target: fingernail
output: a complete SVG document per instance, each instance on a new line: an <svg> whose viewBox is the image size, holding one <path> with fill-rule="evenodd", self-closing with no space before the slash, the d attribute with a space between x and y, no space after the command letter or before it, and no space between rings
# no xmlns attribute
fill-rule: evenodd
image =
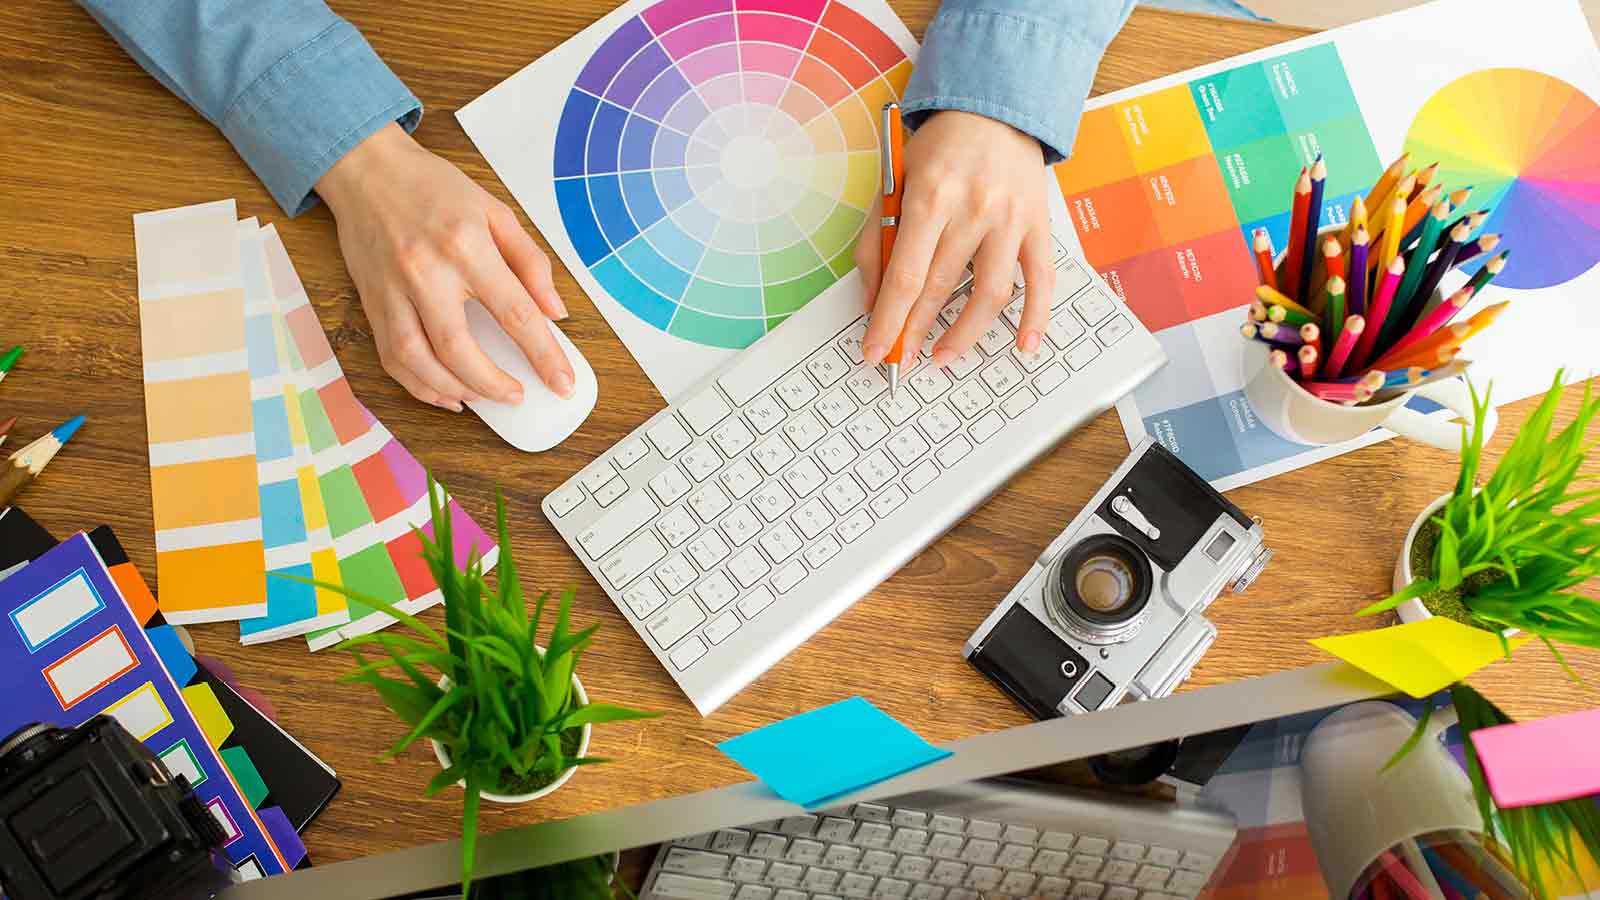
<svg viewBox="0 0 1600 900"><path fill-rule="evenodd" d="M880 343L870 343L863 346L863 357L867 365L876 365L883 361L889 349L887 345Z"/></svg>
<svg viewBox="0 0 1600 900"><path fill-rule="evenodd" d="M458 401L452 401L440 405L444 408L459 414L463 411L463 405Z"/></svg>
<svg viewBox="0 0 1600 900"><path fill-rule="evenodd" d="M474 403L481 402L482 398L474 394L469 394L464 397L464 402L469 403Z"/></svg>
<svg viewBox="0 0 1600 900"><path fill-rule="evenodd" d="M903 351L902 356L900 361L903 366L907 366L913 363L920 349L920 345L908 345Z"/></svg>
<svg viewBox="0 0 1600 900"><path fill-rule="evenodd" d="M506 402L515 405L519 405L525 400L525 395L521 389L515 389L507 395Z"/></svg>
<svg viewBox="0 0 1600 900"><path fill-rule="evenodd" d="M936 366L943 367L949 366L959 355L949 348L943 347L936 347L933 356L933 361Z"/></svg>
<svg viewBox="0 0 1600 900"><path fill-rule="evenodd" d="M574 390L574 381L573 376L564 372L555 375L553 388L557 394L563 398L569 398L572 394Z"/></svg>
<svg viewBox="0 0 1600 900"><path fill-rule="evenodd" d="M1023 353L1032 353L1036 351L1040 344L1040 334L1032 330L1026 330L1019 335L1018 344Z"/></svg>
<svg viewBox="0 0 1600 900"><path fill-rule="evenodd" d="M556 298L557 316L556 315L557 320L566 320L569 316L569 311L563 300L558 297Z"/></svg>

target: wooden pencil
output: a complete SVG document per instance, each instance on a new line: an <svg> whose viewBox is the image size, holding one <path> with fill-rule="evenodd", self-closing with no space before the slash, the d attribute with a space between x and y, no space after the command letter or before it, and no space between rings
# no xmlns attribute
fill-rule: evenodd
<svg viewBox="0 0 1600 900"><path fill-rule="evenodd" d="M1363 229L1368 227L1368 216L1366 203L1359 195L1352 202L1347 223L1340 237L1341 245L1347 256L1350 251L1354 235L1357 229Z"/></svg>
<svg viewBox="0 0 1600 900"><path fill-rule="evenodd" d="M1365 327L1364 317L1357 315L1351 315L1345 320L1331 351L1324 369L1324 376L1331 378L1342 377L1354 347Z"/></svg>
<svg viewBox="0 0 1600 900"><path fill-rule="evenodd" d="M1374 293L1374 298L1365 317L1368 323L1353 354L1350 365L1358 368L1366 366L1376 351L1377 338L1388 315L1393 295L1404 273L1405 265L1403 258L1395 257L1382 275L1382 279Z"/></svg>
<svg viewBox="0 0 1600 900"><path fill-rule="evenodd" d="M10 431L17 421L17 417L14 416L0 424L0 446L3 446Z"/></svg>
<svg viewBox="0 0 1600 900"><path fill-rule="evenodd" d="M1261 340L1280 346L1293 349L1297 348L1305 343L1297 327L1268 322L1257 326L1257 332Z"/></svg>
<svg viewBox="0 0 1600 900"><path fill-rule="evenodd" d="M1426 218L1437 204L1442 190L1436 186L1423 192L1407 205L1403 225L1400 232L1402 247L1406 245L1403 237Z"/></svg>
<svg viewBox="0 0 1600 900"><path fill-rule="evenodd" d="M1273 264L1273 250L1270 237L1265 229L1258 229L1254 235L1253 244L1253 250L1256 257L1261 284L1277 290L1278 286L1275 268Z"/></svg>
<svg viewBox="0 0 1600 900"><path fill-rule="evenodd" d="M1443 300L1440 304L1423 315L1418 322L1399 338L1387 352L1398 353L1428 337L1449 323L1469 301L1474 293L1470 285L1462 288Z"/></svg>
<svg viewBox="0 0 1600 900"><path fill-rule="evenodd" d="M1369 247L1369 239L1365 226L1358 226L1353 234L1350 247L1349 259L1346 269L1351 274L1347 279L1347 305L1352 314L1366 315L1367 260Z"/></svg>
<svg viewBox="0 0 1600 900"><path fill-rule="evenodd" d="M1267 307L1259 299L1251 302L1247 315L1250 321L1260 322L1267 321Z"/></svg>
<svg viewBox="0 0 1600 900"><path fill-rule="evenodd" d="M1308 380L1315 379L1318 373L1318 352L1314 346L1307 345L1300 348L1297 355L1300 366L1300 372L1302 379Z"/></svg>
<svg viewBox="0 0 1600 900"><path fill-rule="evenodd" d="M1476 292L1480 291L1485 287L1503 270L1510 252L1506 251L1486 262L1469 280L1468 285Z"/></svg>
<svg viewBox="0 0 1600 900"><path fill-rule="evenodd" d="M1380 273L1389 268L1390 263L1399 256L1401 229L1385 226L1381 239L1381 251L1369 265L1375 263ZM1389 225L1403 218L1405 213L1405 204L1403 200L1397 197L1393 200L1389 213Z"/></svg>
<svg viewBox="0 0 1600 900"><path fill-rule="evenodd" d="M1305 223L1308 217L1311 188L1309 169L1303 168L1294 190L1288 245L1279 282L1286 293L1295 291L1300 279L1300 270L1304 260ZM1304 297L1297 296L1296 301Z"/></svg>
<svg viewBox="0 0 1600 900"><path fill-rule="evenodd" d="M1391 350L1374 364L1374 368L1389 369L1412 365L1428 365L1436 359L1440 351L1459 350L1461 344L1480 333L1491 324L1509 305L1508 300L1482 308L1465 322L1452 323L1437 330L1432 334L1397 352Z"/></svg>
<svg viewBox="0 0 1600 900"><path fill-rule="evenodd" d="M1389 195L1405 174L1410 158L1410 154L1408 150L1387 167L1364 199L1364 206L1368 209L1376 210L1383 209Z"/></svg>
<svg viewBox="0 0 1600 900"><path fill-rule="evenodd" d="M1418 302L1414 308L1420 311L1425 303L1430 302L1434 293L1438 288L1445 274L1456 265L1456 260L1470 234L1470 228L1464 223L1448 234L1448 239L1442 243L1439 250L1417 289Z"/></svg>
<svg viewBox="0 0 1600 900"><path fill-rule="evenodd" d="M1274 349L1269 352L1269 359L1272 365L1291 373L1295 371L1297 361L1293 358L1285 351L1281 349Z"/></svg>
<svg viewBox="0 0 1600 900"><path fill-rule="evenodd" d="M1416 181L1409 199L1415 200L1420 193L1431 186L1434 178L1437 174L1440 165L1437 161L1425 167L1418 172Z"/></svg>
<svg viewBox="0 0 1600 900"><path fill-rule="evenodd" d="M1323 327L1330 343L1337 341L1346 317L1346 285L1343 277L1333 276L1328 281L1324 290L1324 312Z"/></svg>
<svg viewBox="0 0 1600 900"><path fill-rule="evenodd" d="M1300 326L1299 334L1303 343L1315 349L1319 361L1324 358L1321 329L1314 322Z"/></svg>
<svg viewBox="0 0 1600 900"><path fill-rule="evenodd" d="M1313 321L1312 317L1297 310L1293 310L1277 304L1268 307L1268 317L1271 322L1287 324L1297 327Z"/></svg>
<svg viewBox="0 0 1600 900"><path fill-rule="evenodd" d="M1314 256L1320 250L1317 239L1321 223L1322 207L1327 175L1327 166L1320 153L1310 171L1311 192L1307 202L1307 213L1304 225L1305 233L1301 248L1302 257L1296 296L1304 303L1309 299L1312 273L1315 262Z"/></svg>
<svg viewBox="0 0 1600 900"><path fill-rule="evenodd" d="M1318 288L1325 289L1327 281L1333 277L1346 278L1346 266L1345 247L1331 234L1322 244L1322 278Z"/></svg>
<svg viewBox="0 0 1600 900"><path fill-rule="evenodd" d="M1278 290L1263 285L1256 288L1256 297L1269 306L1276 304L1308 317L1313 317L1312 311L1300 303L1290 298Z"/></svg>
<svg viewBox="0 0 1600 900"><path fill-rule="evenodd" d="M13 454L6 463L0 464L0 510L9 507L16 496L39 475L65 444L74 435L84 422L84 416L75 417Z"/></svg>
<svg viewBox="0 0 1600 900"><path fill-rule="evenodd" d="M1495 900L1511 900L1497 880L1490 875L1469 853L1451 842L1442 842L1431 848L1462 875L1474 884L1480 892L1486 894Z"/></svg>
<svg viewBox="0 0 1600 900"><path fill-rule="evenodd" d="M11 369L24 352L24 348L19 345L13 347L3 355L0 355L0 381L3 381Z"/></svg>
<svg viewBox="0 0 1600 900"><path fill-rule="evenodd" d="M1481 254L1493 251L1498 245L1501 239L1498 234L1481 235L1477 240L1471 242L1459 253L1456 261L1457 265L1461 265Z"/></svg>
<svg viewBox="0 0 1600 900"><path fill-rule="evenodd" d="M1428 261L1438 241L1442 229L1448 218L1448 210L1445 203L1436 203L1423 225L1422 233L1415 248L1407 258L1406 273L1399 286L1392 301L1392 310L1379 337L1380 341L1387 342L1395 339L1411 319L1412 304L1417 302L1417 290L1428 270ZM1426 303L1425 297L1420 301Z"/></svg>

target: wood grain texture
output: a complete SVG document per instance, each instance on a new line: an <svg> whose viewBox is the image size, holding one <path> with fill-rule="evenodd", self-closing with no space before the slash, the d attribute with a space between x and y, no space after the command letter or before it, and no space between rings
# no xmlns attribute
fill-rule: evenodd
<svg viewBox="0 0 1600 900"><path fill-rule="evenodd" d="M580 587L579 622L603 625L581 673L594 698L664 711L661 719L598 729L592 750L617 762L583 771L563 790L534 806L486 809L483 828L496 829L709 788L746 777L712 746L724 738L846 696L862 694L936 742L1023 723L1025 716L960 659L959 645L1122 459L1128 449L1113 413L1087 426L709 720L700 718L540 514L538 500L660 408L659 396L569 276L557 265L557 284L575 315L565 330L589 357L603 386L600 407L561 448L535 457L509 449L472 415L456 416L415 403L382 373L325 208L289 222L215 130L144 74L81 10L60 0L11 0L0 7L0 346L25 343L29 351L0 391L0 414L21 416L15 440L23 440L80 411L90 422L22 502L58 535L109 522L147 575L154 568L130 214L232 196L241 214L277 223L357 395L486 523L497 482L508 494L518 559L530 588ZM1417 510L1453 482L1449 455L1397 440L1232 493L1243 510L1262 517L1277 558L1244 596L1224 596L1209 613L1222 633L1186 689L1320 662L1306 639L1361 627L1351 611L1386 592L1396 548ZM241 649L235 625L194 627L200 651L223 659L276 705L281 723L338 770L346 787L305 837L315 860L327 862L456 836L460 794L420 800L420 788L438 769L423 746L390 763L377 757L403 731L367 691L334 682L349 660L335 653L309 655L299 640ZM610 9L610 2L333 0L429 107L417 137L508 202L512 200L458 127L450 113ZM1292 29L1140 10L1112 46L1096 80L1097 92L1125 86L1299 35ZM1532 646L1477 680L1515 716L1550 714L1595 704L1593 693L1572 686L1542 649ZM919 35L936 5L933 0L893 3ZM1600 680L1600 654L1572 653L1569 659L1591 684ZM1505 410L1494 457L1530 407L1523 402Z"/></svg>

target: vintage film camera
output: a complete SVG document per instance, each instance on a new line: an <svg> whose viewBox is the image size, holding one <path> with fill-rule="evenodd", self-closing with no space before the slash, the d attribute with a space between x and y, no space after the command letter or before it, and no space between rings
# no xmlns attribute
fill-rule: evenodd
<svg viewBox="0 0 1600 900"><path fill-rule="evenodd" d="M962 655L1036 717L1045 718L1110 707L1124 700L1164 697L1184 681L1216 636L1216 628L1201 614L1226 586L1240 593L1258 576L1273 552L1264 545L1260 522L1247 517L1162 446L1148 438L1135 449L1067 529L1050 544L1024 578L966 641Z"/></svg>

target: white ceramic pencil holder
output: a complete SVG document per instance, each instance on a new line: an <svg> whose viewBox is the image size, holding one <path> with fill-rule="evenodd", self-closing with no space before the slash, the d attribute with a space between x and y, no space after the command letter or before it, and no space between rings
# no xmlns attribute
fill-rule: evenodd
<svg viewBox="0 0 1600 900"><path fill-rule="evenodd" d="M1422 385L1381 403L1348 406L1319 398L1307 391L1283 369L1271 363L1267 345L1251 340L1245 348L1244 370L1248 375L1243 392L1259 420L1282 438L1305 445L1324 446L1358 438L1374 428L1384 427L1404 437L1442 449L1459 453L1463 423L1421 413L1406 407L1412 396L1421 396L1453 411L1465 423L1473 419L1471 396L1464 378L1454 378ZM1485 420L1486 438L1493 434L1498 421L1495 411L1490 407ZM1342 230L1343 225L1331 225L1319 230L1318 239ZM1280 253L1273 262L1280 269L1286 254ZM1437 290L1433 302L1438 302Z"/></svg>

